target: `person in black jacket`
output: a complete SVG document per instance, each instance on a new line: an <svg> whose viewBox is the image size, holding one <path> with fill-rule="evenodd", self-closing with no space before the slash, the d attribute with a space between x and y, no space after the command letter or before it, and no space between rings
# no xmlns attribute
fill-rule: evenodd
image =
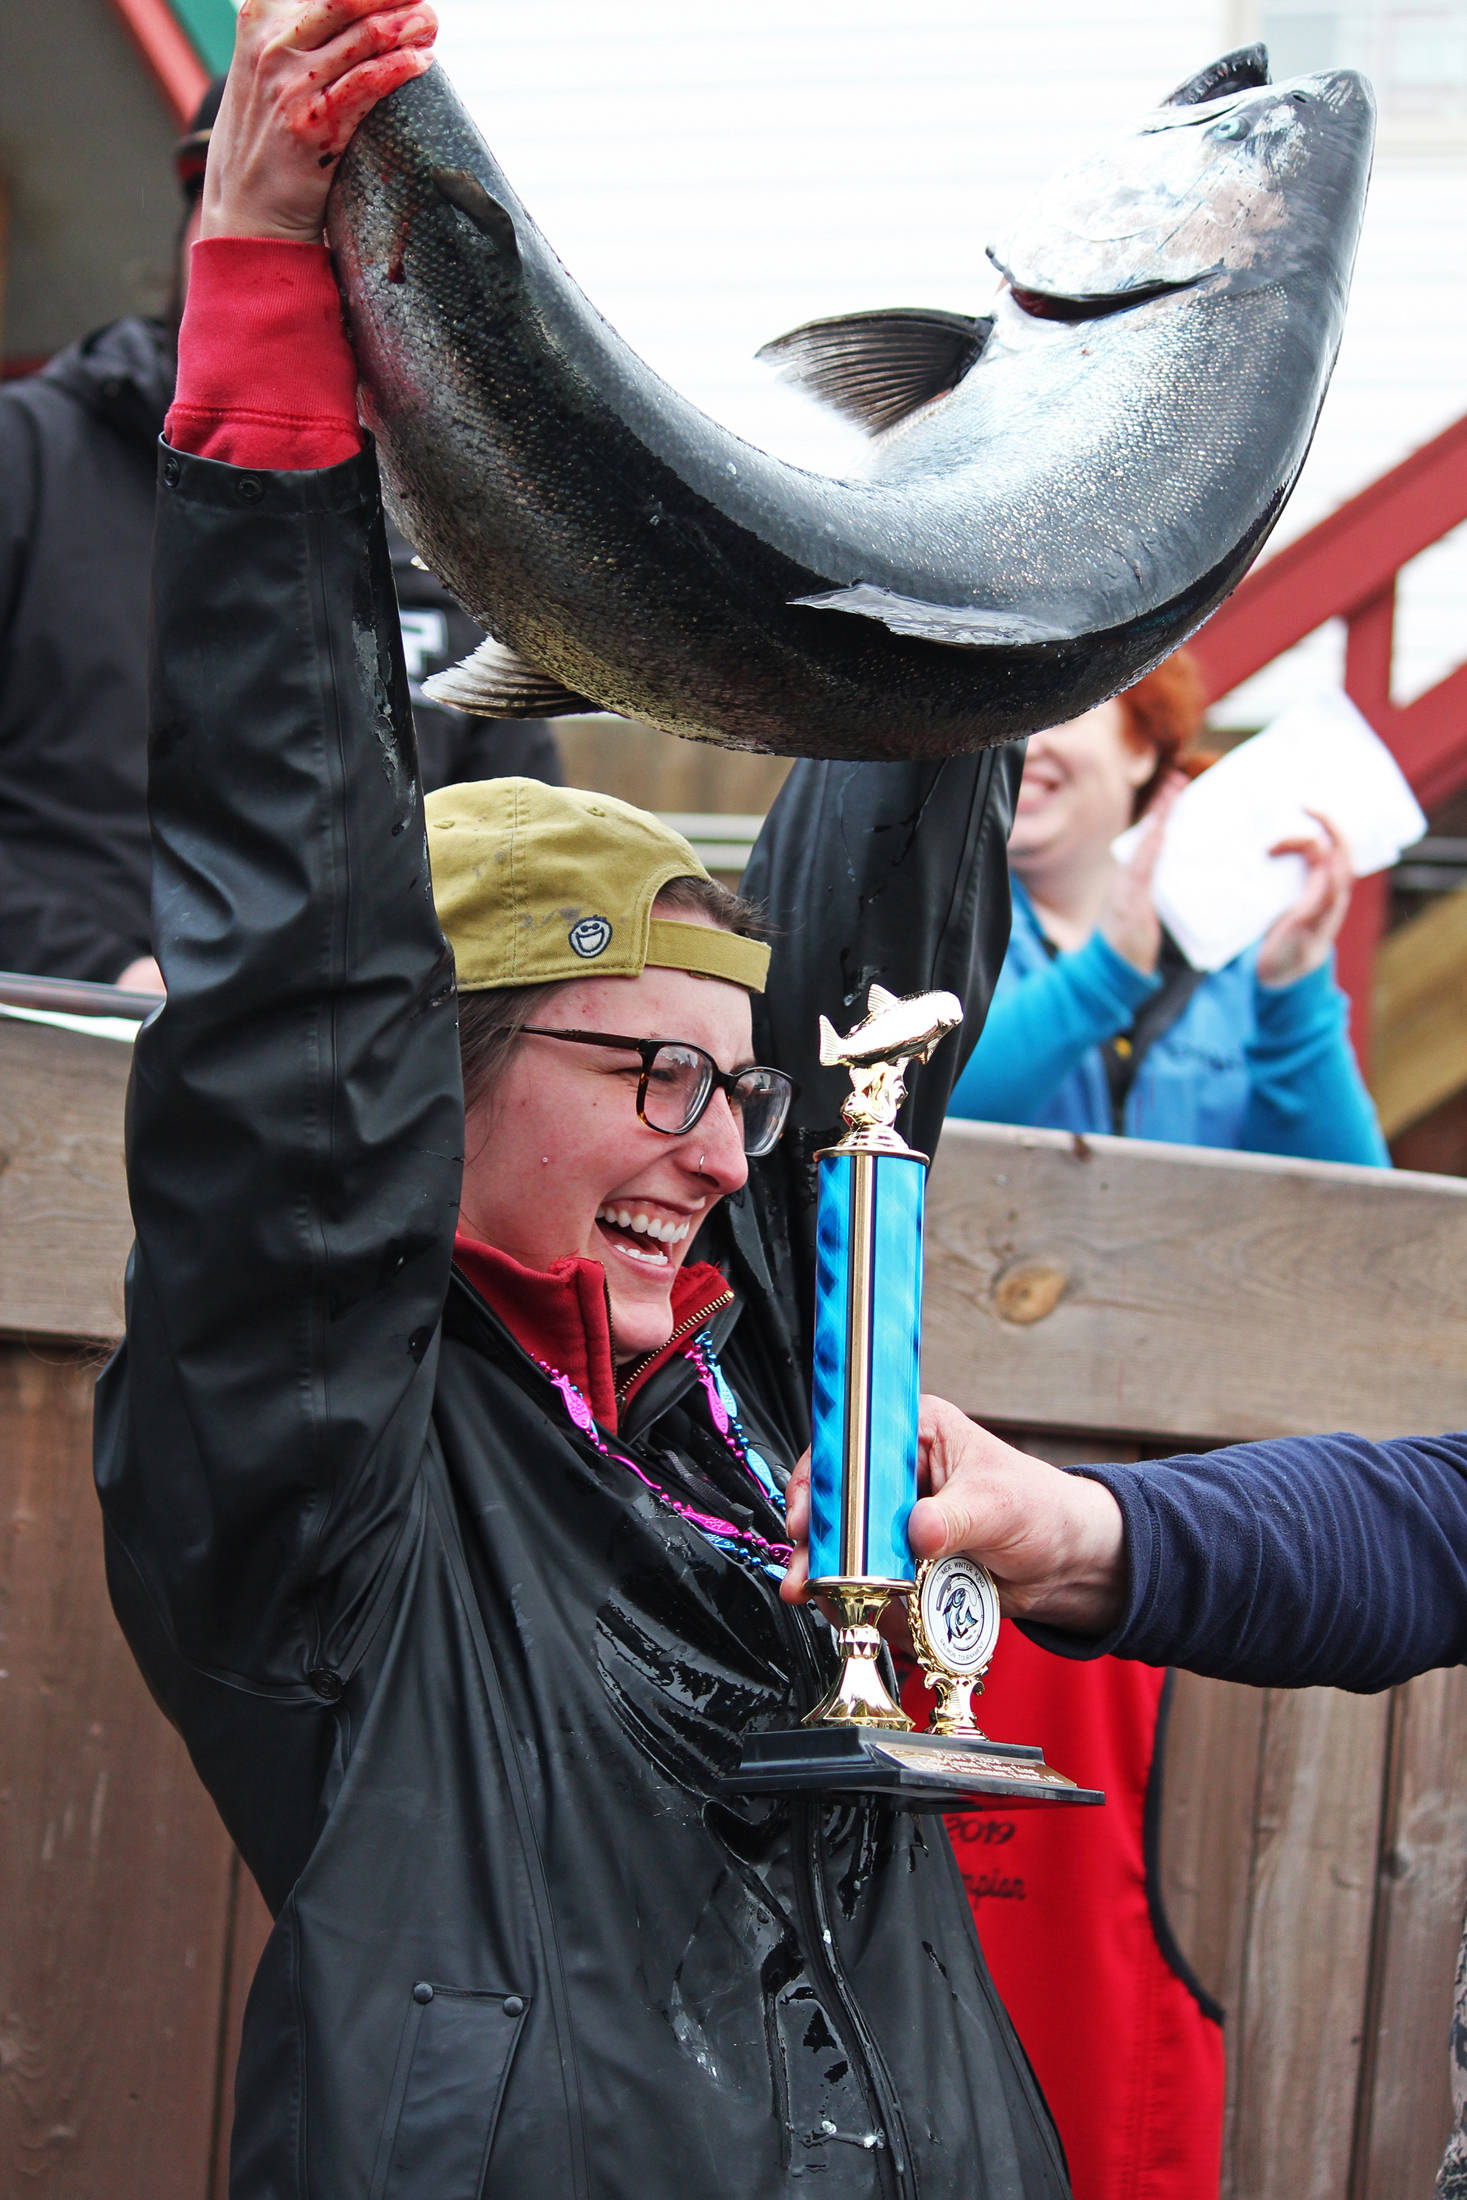
<svg viewBox="0 0 1467 2200"><path fill-rule="evenodd" d="M825 1622L781 1604L784 1479L808 1437L815 1148L836 1130L843 1078L818 1066L816 1025L877 979L900 993L946 986L980 1010L1000 963L1008 919L1004 848L1019 760L1012 750L931 765L796 764L758 845L748 881L772 918L770 971L676 837L642 812L508 783L421 795L372 454L306 472L228 462L228 418L208 449L164 451L156 559L151 813L166 1002L137 1038L127 1157L135 1224L126 1340L99 1385L96 1463L113 1603L154 1693L178 1728L276 1918L245 2017L231 2168L232 2200L586 2200L762 2199L815 2178L828 2200L1061 2200L1069 2187L1051 2121L988 1979L941 1822L884 1804L754 1800L722 1791L749 1729L794 1721L822 1694L836 1662ZM319 233L322 171L370 100L419 61L432 16L345 0L251 0L218 132L193 302L277 249L271 295L311 292L319 342L340 342ZM930 1149L960 1063L956 1038L914 1077L902 1127ZM769 1072L799 1081L789 1130L767 1153ZM282 137L271 118L321 108L323 125Z"/></svg>
<svg viewBox="0 0 1467 2200"><path fill-rule="evenodd" d="M146 640L157 443L174 387L177 320L128 316L81 339L29 379L0 387L0 969L153 988L159 981L153 957L146 785ZM410 654L423 769L429 787L497 772L522 773L560 784L563 776L554 736L543 723L499 724L431 706L417 692L420 681L470 652L483 636L433 576L412 568L410 546L396 534L393 555ZM187 209L181 241L182 294L203 180L203 157L223 81L211 87L178 151L177 167Z"/></svg>

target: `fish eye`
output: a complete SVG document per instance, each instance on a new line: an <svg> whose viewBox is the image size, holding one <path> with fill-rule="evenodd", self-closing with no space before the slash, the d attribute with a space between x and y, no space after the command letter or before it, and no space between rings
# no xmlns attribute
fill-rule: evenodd
<svg viewBox="0 0 1467 2200"><path fill-rule="evenodd" d="M1247 120L1243 116L1235 114L1223 118L1213 125L1209 133L1213 138L1221 140L1233 140L1247 136L1249 127Z"/></svg>

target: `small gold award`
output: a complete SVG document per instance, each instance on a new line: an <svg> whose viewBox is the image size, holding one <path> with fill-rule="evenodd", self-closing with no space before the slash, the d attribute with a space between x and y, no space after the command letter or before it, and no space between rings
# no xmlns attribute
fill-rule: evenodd
<svg viewBox="0 0 1467 2200"><path fill-rule="evenodd" d="M921 1563L909 1600L912 1632L918 1660L939 1701L931 1726L933 1733L983 1738L972 1716L971 1700L975 1688L980 1689L998 1640L1000 1617L997 1591L987 1570L967 1556L954 1554Z"/></svg>

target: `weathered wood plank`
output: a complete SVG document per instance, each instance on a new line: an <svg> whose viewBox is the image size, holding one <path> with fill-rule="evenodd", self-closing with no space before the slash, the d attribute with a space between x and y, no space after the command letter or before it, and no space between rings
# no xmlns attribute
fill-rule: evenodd
<svg viewBox="0 0 1467 2200"><path fill-rule="evenodd" d="M1230 2027L1236 2025L1242 1997L1252 1823L1260 1778L1265 1692L1185 1674L1176 1675L1167 1737L1158 1864L1164 1907L1178 1943L1201 1984L1224 2007Z"/></svg>
<svg viewBox="0 0 1467 2200"><path fill-rule="evenodd" d="M984 1420L1215 1440L1348 1427L1373 1436L1467 1426L1467 1182L1048 1132L949 1123L932 1174L928 1205L924 1383Z"/></svg>
<svg viewBox="0 0 1467 2200"><path fill-rule="evenodd" d="M0 2192L51 2200L100 2200L104 2194L148 2194L148 2200L198 2200L206 2186L214 2104L214 2060L223 1960L229 1846L178 1739L150 1699L112 1617L103 1580L100 1524L90 1473L92 1362L0 1345L0 1933Z"/></svg>
<svg viewBox="0 0 1467 2200"><path fill-rule="evenodd" d="M7 1016L0 1018L0 1332L62 1337L114 1337L121 1332L123 1271L132 1234L123 1172L121 1119L132 1049L117 1041Z"/></svg>
<svg viewBox="0 0 1467 2200"><path fill-rule="evenodd" d="M1211 1439L1349 1424L1367 1433L1467 1424L1467 1313L1455 1284L1467 1255L1467 1183L996 1127L950 1124L933 1175L929 1213L926 1381L982 1417L1035 1425ZM121 1277L131 1234L122 1176L121 1119L129 1051L114 1042L8 1018L0 1025L0 1332L112 1336L121 1322Z"/></svg>
<svg viewBox="0 0 1467 2200"><path fill-rule="evenodd" d="M1394 1693L1391 1774L1381 1846L1368 2025L1351 2200L1399 2200L1399 2195L1428 2195L1450 2126L1447 2037L1455 1962L1467 1899L1467 1670L1458 1668L1427 1674Z"/></svg>
<svg viewBox="0 0 1467 2200"><path fill-rule="evenodd" d="M1368 1967L1387 1737L1388 1699L1312 1690L1270 1692L1265 1716L1248 1907L1242 2005L1231 2046L1235 2108L1225 2150L1223 2192L1237 2200L1337 2200L1348 2190Z"/></svg>

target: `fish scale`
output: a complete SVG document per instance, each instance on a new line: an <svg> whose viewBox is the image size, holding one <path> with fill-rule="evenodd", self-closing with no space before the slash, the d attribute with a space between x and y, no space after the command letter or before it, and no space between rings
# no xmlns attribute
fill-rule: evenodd
<svg viewBox="0 0 1467 2200"><path fill-rule="evenodd" d="M849 478L812 473L760 451L708 418L650 370L596 312L558 262L437 66L381 103L358 131L333 183L328 226L391 507L423 558L495 640L436 686L439 697L494 716L610 708L682 735L773 753L855 759L959 754L1076 717L1141 676L1193 631L1238 581L1276 520L1302 466L1338 347L1369 169L1374 107L1364 81L1347 71L1270 86L1261 49L1248 49L1203 71L1130 135L1040 192L1033 216L991 252L1004 278L990 321L909 309L811 325L765 348L788 374L873 428L865 471Z"/></svg>

